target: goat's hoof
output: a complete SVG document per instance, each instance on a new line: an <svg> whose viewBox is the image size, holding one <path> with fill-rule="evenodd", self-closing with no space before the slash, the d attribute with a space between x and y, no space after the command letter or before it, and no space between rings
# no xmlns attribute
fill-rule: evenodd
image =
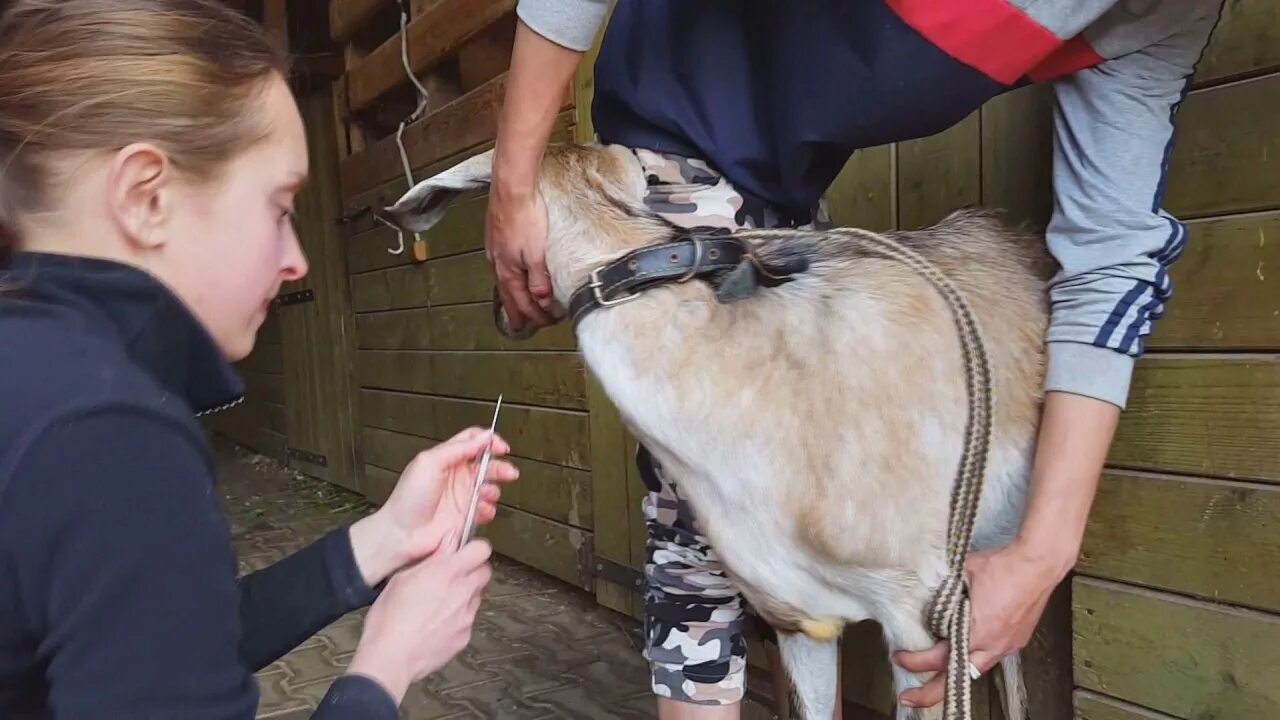
<svg viewBox="0 0 1280 720"><path fill-rule="evenodd" d="M808 619L800 621L800 628L803 633L812 639L824 642L835 641L843 631L844 622L836 620L814 620Z"/></svg>

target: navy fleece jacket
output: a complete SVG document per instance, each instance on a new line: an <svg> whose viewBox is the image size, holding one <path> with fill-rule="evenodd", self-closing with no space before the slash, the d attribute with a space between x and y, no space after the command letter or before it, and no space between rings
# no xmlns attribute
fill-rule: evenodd
<svg viewBox="0 0 1280 720"><path fill-rule="evenodd" d="M376 593L360 577L346 528L340 528L274 566L238 579L228 522L218 502L210 448L195 416L238 402L244 386L202 327L170 291L143 271L106 261L45 254L18 254L0 269L0 609L0 718L251 720L258 705L258 688L252 674L347 612L371 603ZM397 718L397 708L385 690L369 679L349 675L336 681L312 718L364 720Z"/></svg>

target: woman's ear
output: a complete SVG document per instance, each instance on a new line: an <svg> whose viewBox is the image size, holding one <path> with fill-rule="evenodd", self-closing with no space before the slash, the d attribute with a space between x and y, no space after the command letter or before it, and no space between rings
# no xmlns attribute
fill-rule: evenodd
<svg viewBox="0 0 1280 720"><path fill-rule="evenodd" d="M491 182L493 150L490 149L432 177L418 183L401 197L395 204L385 209L379 214L396 227L409 232L424 232L441 219L448 207L466 192L487 188Z"/></svg>
<svg viewBox="0 0 1280 720"><path fill-rule="evenodd" d="M111 212L124 237L139 248L153 249L164 243L164 233L154 232L172 212L172 189L173 169L165 153L152 144L138 143L124 147L113 156L107 171L108 199Z"/></svg>

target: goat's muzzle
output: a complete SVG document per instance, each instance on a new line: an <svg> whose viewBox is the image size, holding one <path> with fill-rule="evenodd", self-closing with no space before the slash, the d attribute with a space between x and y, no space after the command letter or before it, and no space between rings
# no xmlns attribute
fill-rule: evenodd
<svg viewBox="0 0 1280 720"><path fill-rule="evenodd" d="M518 330L511 327L509 318L503 305L498 291L495 286L493 293L493 312L494 324L500 334L509 339L519 341L527 340L535 335L542 328L535 324L530 324ZM554 320L558 322L564 319L565 314L559 303L553 302L550 311Z"/></svg>

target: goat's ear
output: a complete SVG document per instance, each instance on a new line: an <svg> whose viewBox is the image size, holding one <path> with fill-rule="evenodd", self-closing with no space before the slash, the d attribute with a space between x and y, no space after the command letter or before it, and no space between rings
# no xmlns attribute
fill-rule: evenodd
<svg viewBox="0 0 1280 720"><path fill-rule="evenodd" d="M465 193L469 191L487 188L491 181L493 149L467 159L453 167L418 183L407 192L393 205L384 209L381 214L391 223L404 230L412 232L423 232L439 221L452 203Z"/></svg>

